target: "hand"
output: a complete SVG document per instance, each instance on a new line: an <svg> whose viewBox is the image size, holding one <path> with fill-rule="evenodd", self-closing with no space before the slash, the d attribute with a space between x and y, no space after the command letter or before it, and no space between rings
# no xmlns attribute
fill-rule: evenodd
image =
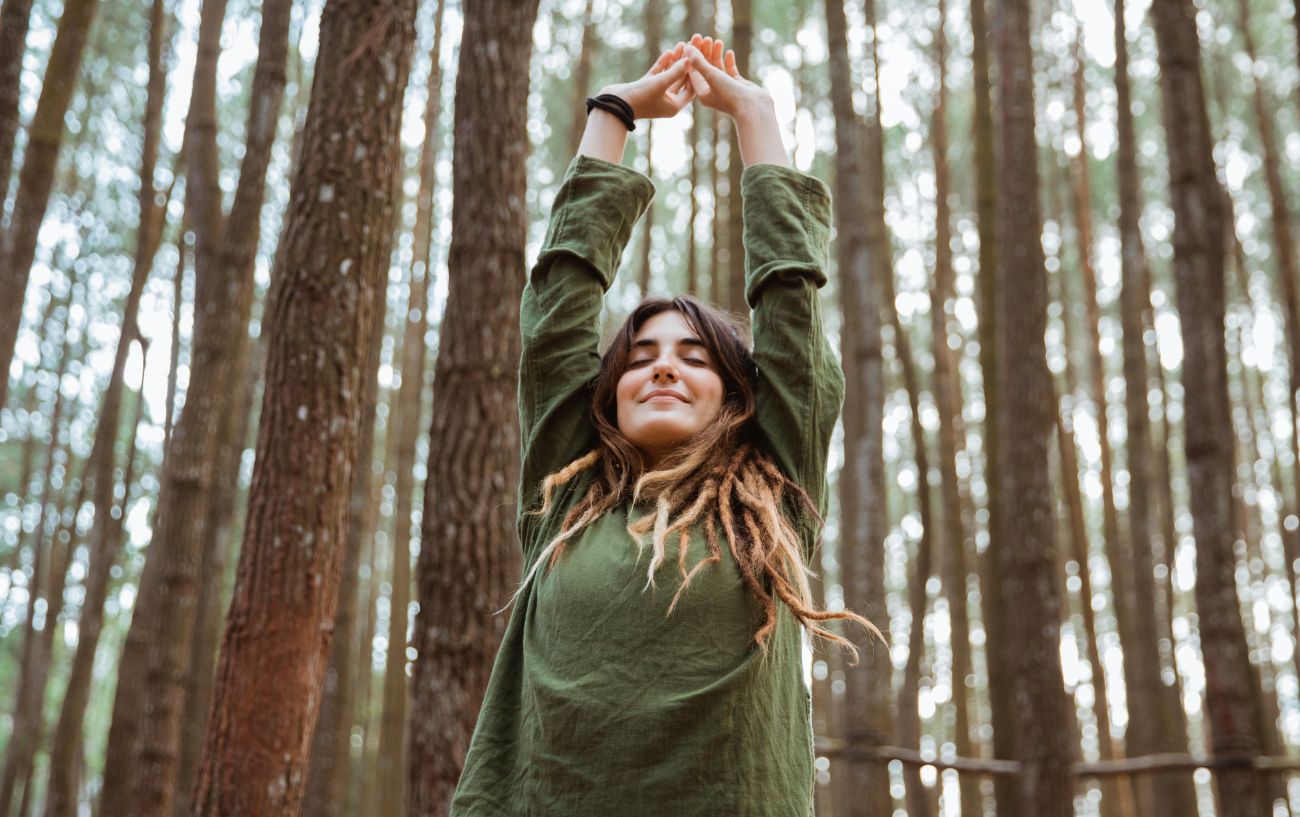
<svg viewBox="0 0 1300 817"><path fill-rule="evenodd" d="M664 52L645 75L635 81L607 86L599 93L612 93L624 99L632 108L636 119L669 118L681 111L695 97L695 90L686 79L688 64L684 57L686 47L685 43L678 43L675 47Z"/></svg>
<svg viewBox="0 0 1300 817"><path fill-rule="evenodd" d="M688 79L700 101L707 106L736 118L756 113L775 113L771 95L759 85L740 76L736 66L734 50L725 50L723 41L695 33L685 49L686 60L689 64Z"/></svg>

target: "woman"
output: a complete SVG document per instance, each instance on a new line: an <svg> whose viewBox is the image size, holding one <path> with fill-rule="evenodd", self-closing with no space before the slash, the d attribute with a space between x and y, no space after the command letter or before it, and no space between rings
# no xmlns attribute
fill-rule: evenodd
<svg viewBox="0 0 1300 817"><path fill-rule="evenodd" d="M814 781L810 699L802 674L801 628L854 648L817 623L847 618L875 630L857 614L817 612L810 598L807 567L826 506L825 466L830 437L843 400L843 376L822 331L817 289L823 285L831 201L824 183L789 168L769 94L740 76L722 42L697 35L665 53L642 79L606 89L589 113L583 140L555 199L546 240L526 284L521 307L522 352L519 377L522 443L519 528L525 571L452 804L452 817L635 817L642 815L801 817L812 813ZM745 296L753 311L753 353L728 319L692 298L646 299L630 316L602 359L597 351L600 310L633 226L654 196L650 179L620 165L631 120L622 101L640 118L672 117L695 98L734 120L741 149L747 267Z"/></svg>

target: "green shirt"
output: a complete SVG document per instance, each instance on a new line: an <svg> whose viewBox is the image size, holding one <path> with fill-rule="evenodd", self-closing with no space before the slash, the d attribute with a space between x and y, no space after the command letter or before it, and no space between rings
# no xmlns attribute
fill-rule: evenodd
<svg viewBox="0 0 1300 817"><path fill-rule="evenodd" d="M764 613L745 586L725 542L722 561L698 572L669 619L664 616L681 580L671 557L645 591L649 550L638 564L636 543L626 531L628 507L609 512L573 539L551 571L541 570L513 606L451 808L451 817L696 817L801 817L812 814L814 778L810 694L803 679L801 626L787 607L777 600L779 617L765 664L753 639ZM580 155L570 166L555 199L546 239L522 295L519 391L522 446L520 510L538 507L542 479L597 446L597 436L589 416L592 381L599 369L599 324L603 295L611 285L633 226L655 194L649 178L622 166ZM824 335L817 289L825 284L831 198L823 182L787 168L755 164L742 177L747 302L751 308L757 369L757 423L778 465L807 490L824 515L826 506L825 470L830 438L843 401L843 373ZM526 572L589 483L590 472L557 489L551 513L517 518ZM697 529L688 550L688 570L708 554L703 535ZM797 521L809 554L816 532L804 513Z"/></svg>

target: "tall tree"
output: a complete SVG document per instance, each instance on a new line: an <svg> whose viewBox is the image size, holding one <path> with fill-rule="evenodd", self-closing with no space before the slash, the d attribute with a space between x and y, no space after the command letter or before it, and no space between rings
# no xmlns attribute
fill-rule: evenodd
<svg viewBox="0 0 1300 817"><path fill-rule="evenodd" d="M1186 724L1177 685L1164 683L1160 661L1152 540L1157 532L1151 493L1156 477L1148 403L1150 381L1146 355L1144 311L1151 305L1146 282L1150 274L1140 228L1141 198L1125 24L1125 0L1115 0L1115 74L1118 142L1117 161L1122 288L1120 295L1127 432L1129 554L1131 569L1119 568L1116 573L1127 573L1131 577L1129 606L1133 613L1132 642L1124 655L1130 722L1126 737L1129 756L1187 751ZM1195 814L1195 794L1189 773L1175 772L1138 778L1139 814L1151 814L1167 809L1170 813Z"/></svg>
<svg viewBox="0 0 1300 817"><path fill-rule="evenodd" d="M644 43L647 62L652 65L661 52L662 28L662 20L664 13L663 0L646 0L644 7ZM653 201L647 209L641 224L641 237L640 268L638 281L640 290L643 296L649 293L651 270L651 252L653 243L654 209ZM653 145L654 121L646 118L642 123L646 130L645 145L645 165L644 172L647 177L653 178Z"/></svg>
<svg viewBox="0 0 1300 817"><path fill-rule="evenodd" d="M362 400L387 281L396 185L374 181L392 179L401 161L400 121L415 37L415 0L328 0L320 20L320 49L299 159L294 172L280 255L269 295L267 376L245 535L217 673L217 684L191 814L295 815L301 811L308 759L331 637L327 623L335 611L354 469L360 442Z"/></svg>
<svg viewBox="0 0 1300 817"><path fill-rule="evenodd" d="M884 579L886 513L883 444L884 374L881 342L880 283L868 223L871 189L868 179L868 125L853 107L844 0L826 0L825 8L836 144L835 184L838 282L846 322L854 327L840 335L847 396L843 415L845 463L839 475L841 583L846 607L865 611L868 616L887 616ZM858 665L845 668L845 703L842 733L851 747L868 750L886 743L891 716L890 683L892 667L887 647L868 644ZM867 817L893 813L887 766L881 760L862 763L844 762L834 776L840 781L835 792L837 810L858 806Z"/></svg>
<svg viewBox="0 0 1300 817"><path fill-rule="evenodd" d="M121 537L121 520L114 518L116 451L127 355L131 342L140 337L137 316L143 291L161 238L166 213L154 180L159 149L166 78L162 60L166 21L162 0L155 0L151 7L148 47L149 80L145 106L138 199L139 217L132 277L113 366L100 408L88 473L95 512L90 538L90 556L78 629L77 645L50 753L50 775L45 812L47 817L72 817L76 810L78 774L75 758L82 746L82 733L92 678L94 661L103 624L103 607L107 596L111 570L116 561Z"/></svg>
<svg viewBox="0 0 1300 817"><path fill-rule="evenodd" d="M514 521L519 444L515 374L521 349L517 327L521 289L519 278L526 235L525 187L526 113L533 28L538 0L484 0L466 7L456 86L453 202L448 298L440 334L416 584L419 606L413 638L417 652L412 682L409 771L409 815L425 817L446 815L506 620L490 613L505 601L521 567ZM500 328L486 337L481 329L487 326Z"/></svg>
<svg viewBox="0 0 1300 817"><path fill-rule="evenodd" d="M1206 675L1206 713L1211 752L1216 760L1215 779L1222 817L1253 814L1259 802L1259 781L1249 759L1260 747L1254 727L1246 643L1235 591L1231 498L1233 479L1233 432L1228 392L1224 324L1224 263L1222 194L1215 173L1211 135L1202 82L1194 3L1189 0L1153 0L1151 11L1158 48L1163 117L1168 147L1170 202L1174 212L1174 274L1183 348L1184 428L1190 504L1197 551L1196 592L1199 631Z"/></svg>
<svg viewBox="0 0 1300 817"><path fill-rule="evenodd" d="M0 7L0 206L6 201L12 168L14 147L19 124L19 106L21 87L22 60L25 53L26 39L30 24L33 0L5 0Z"/></svg>
<svg viewBox="0 0 1300 817"><path fill-rule="evenodd" d="M741 197L741 181L743 169L736 128L728 128L730 136L727 169L727 206L728 222L726 230L728 251L728 280L726 290L726 305L728 310L738 316L748 316L748 308L744 298L744 251ZM731 16L731 48L735 53L736 68L741 76L750 76L750 62L753 38L753 0L730 0Z"/></svg>
<svg viewBox="0 0 1300 817"><path fill-rule="evenodd" d="M425 133L420 162L420 179L412 261L401 349L400 384L389 413L390 428L394 431L394 455L393 573L389 621L388 650L380 740L381 815L400 817L406 813L405 805L408 684L406 650L411 577L410 558L415 458L420 431L428 350L425 341L428 324L429 293L433 272L431 251L435 211L436 163L440 135L441 53L441 28L445 2L439 0L424 117Z"/></svg>
<svg viewBox="0 0 1300 817"><path fill-rule="evenodd" d="M594 13L595 0L586 0L577 64L574 70L573 97L570 109L573 115L570 122L569 139L569 154L577 153L586 124L586 118L578 114L583 110L587 96L591 93L591 75L595 54L598 48L597 29Z"/></svg>
<svg viewBox="0 0 1300 817"><path fill-rule="evenodd" d="M40 95L28 129L28 137L8 229L0 238L0 408L7 403L8 373L22 316L24 298L36 249L39 230L45 216L66 124L65 119L79 75L89 31L98 9L99 0L67 0L64 4L57 31L43 77ZM10 158L0 154L8 168ZM15 7L15 15L22 13Z"/></svg>
<svg viewBox="0 0 1300 817"><path fill-rule="evenodd" d="M246 131L247 141L230 214L224 213L218 177L216 101L216 67L227 0L204 0L187 129L186 211L195 236L195 311L190 384L163 469L154 530L120 667L108 743L101 807L109 815L132 810L153 817L172 817L187 677L197 617L198 575L222 455L237 426L233 420L242 385L249 341L247 329L253 294L253 270L266 177L283 97L291 0L265 0Z"/></svg>
<svg viewBox="0 0 1300 817"><path fill-rule="evenodd" d="M1018 788L1020 812L1044 817L1072 815L1071 745L1069 731L1060 727L1073 719L1066 709L1059 655L1060 600L1057 573L1054 511L1048 457L1054 423L1054 407L1044 339L1047 305L1047 282L1042 249L1031 44L1031 3L1027 0L998 0L996 23L996 46L999 57L999 166L1001 173L998 201L999 240L998 261L999 320L997 334L999 404L994 415L1001 444L997 452L1002 519L1016 518L1017 523L1001 531L1001 540L991 553L996 571L1002 576L1003 641L992 646L1004 656L1015 700L1033 708L1016 719L1013 757L1022 764Z"/></svg>

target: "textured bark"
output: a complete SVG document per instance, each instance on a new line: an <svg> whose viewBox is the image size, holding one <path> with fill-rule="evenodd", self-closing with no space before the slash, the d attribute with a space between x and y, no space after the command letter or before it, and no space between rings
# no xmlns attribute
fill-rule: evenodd
<svg viewBox="0 0 1300 817"><path fill-rule="evenodd" d="M1199 629L1206 674L1206 716L1211 754L1218 763L1214 771L1221 817L1243 817L1255 811L1261 786L1249 762L1260 746L1254 726L1246 645L1235 592L1231 508L1233 443L1224 336L1224 263L1222 198L1215 172L1210 131L1200 70L1200 50L1191 0L1154 0L1151 9L1159 56L1162 110L1168 146L1170 201L1175 214L1173 266L1184 353L1185 443L1193 531L1197 549L1196 593Z"/></svg>
<svg viewBox="0 0 1300 817"><path fill-rule="evenodd" d="M354 467L357 459L367 367L387 282L395 185L373 181L392 179L401 161L399 134L403 97L414 44L415 1L330 0L321 14L320 50L299 162L295 168L281 251L268 300L267 376L244 541L217 671L217 684L191 814L295 815L301 812L308 759L331 640Z"/></svg>
<svg viewBox="0 0 1300 817"><path fill-rule="evenodd" d="M164 425L163 456L165 461L169 449L174 425L181 343L180 318L184 300L184 282L187 256L186 247L186 235L188 228L188 221L182 216L181 225L176 238L177 260L172 279L172 293L170 345Z"/></svg>
<svg viewBox="0 0 1300 817"><path fill-rule="evenodd" d="M1156 609L1155 559L1151 543L1157 532L1151 490L1157 479L1149 417L1148 396L1151 383L1147 366L1144 312L1150 308L1147 261L1140 228L1141 197L1124 20L1126 0L1115 0L1115 29L1118 150L1117 157L1122 284L1120 298L1127 429L1126 448L1128 473L1129 569L1118 569L1131 577L1129 606L1133 614L1132 642L1125 652L1125 673L1130 721L1126 734L1127 752L1131 757L1165 752L1184 753L1188 748L1186 728L1178 685L1163 682L1157 623L1165 611ZM1190 774L1177 772L1135 777L1140 814L1154 814L1161 810L1176 814L1195 814L1197 807Z"/></svg>
<svg viewBox="0 0 1300 817"><path fill-rule="evenodd" d="M728 279L726 291L726 307L733 315L747 321L749 310L744 298L744 252L741 195L741 180L744 168L735 127L728 129L730 137L727 170L727 215ZM732 31L729 47L734 50L737 70L741 76L748 77L753 37L752 0L730 0Z"/></svg>
<svg viewBox="0 0 1300 817"><path fill-rule="evenodd" d="M838 283L845 321L840 348L847 386L843 418L845 463L839 475L841 580L845 607L879 620L887 616L884 582L884 545L886 517L883 435L884 374L881 344L880 279L869 234L868 125L853 109L843 0L825 0L832 101L836 124L835 196ZM860 663L846 667L842 735L849 744L862 749L887 744L892 715L890 688L892 667L887 646L873 643L864 645ZM887 765L880 763L840 762L833 772L836 811L852 812L854 805L867 817L893 813Z"/></svg>
<svg viewBox="0 0 1300 817"><path fill-rule="evenodd" d="M946 30L949 0L938 0L939 22L935 29L934 52L937 73L935 106L931 118L930 138L935 174L935 250L934 283L930 293L930 311L935 405L938 413L938 465L941 477L942 525L934 527L942 563L942 587L947 600L951 628L952 720L955 750L958 757L975 757L977 753L971 738L971 700L969 690L973 681L969 623L967 539L957 459L960 443L962 408L961 385L951 340L961 343L960 326L950 330L949 324L956 298L951 240L951 175L948 154L947 108L948 104L947 72L948 44ZM961 815L975 817L983 812L977 775L959 777Z"/></svg>
<svg viewBox="0 0 1300 817"><path fill-rule="evenodd" d="M154 532L122 658L108 744L101 808L106 815L133 811L149 817L173 817L186 683L197 618L199 570L222 457L233 429L240 389L229 386L243 381L248 351L247 325L253 294L253 269L266 174L283 97L290 0L265 0L240 179L228 217L222 212L217 165L215 99L216 67L226 0L206 0L200 23L199 45L187 127L187 216L195 235L195 311L190 382L183 411L176 424L163 470Z"/></svg>
<svg viewBox="0 0 1300 817"><path fill-rule="evenodd" d="M999 348L996 340L1000 309L997 281L998 225L997 181L992 106L992 83L988 49L989 35L985 0L970 0L976 213L979 236L978 275L979 352L984 408L984 481L987 493L988 543L980 565L981 613L987 643L988 691L992 716L994 757L1009 758L1014 752L1013 732L1017 718L1010 677L1002 651L991 647L1004 641L1005 625L1002 619L1002 578L997 568L997 553L1002 547L1001 500L1002 490L998 452L1002 441L997 426ZM1021 817L1014 779L998 775L994 781L998 817Z"/></svg>
<svg viewBox="0 0 1300 817"><path fill-rule="evenodd" d="M662 35L662 22L664 14L663 0L646 0L644 10L643 26L646 50L645 57L648 63L652 64L659 58ZM643 296L649 294L651 271L651 256L655 210L655 202L651 201L640 224L641 237L640 266L638 284ZM646 131L645 146L645 163L644 172L647 177L653 178L653 146L654 122L650 119L643 122Z"/></svg>
<svg viewBox="0 0 1300 817"><path fill-rule="evenodd" d="M139 337L137 316L142 294L161 238L165 217L165 205L160 205L154 179L158 155L166 77L162 62L165 18L162 0L154 0L151 10L148 50L149 78L144 120L138 200L140 213L131 283L124 310L122 327L110 377L99 410L97 427L88 469L95 512L90 538L90 553L78 629L77 645L50 753L50 775L45 808L46 817L72 817L77 807L78 764L75 759L83 744L83 729L110 578L120 548L122 518L114 518L116 451L126 363L130 344Z"/></svg>
<svg viewBox="0 0 1300 817"><path fill-rule="evenodd" d="M22 60L25 53L25 42L29 27L33 0L4 0L0 10L0 204L6 200L12 168L15 142L20 123L19 106L21 91Z"/></svg>
<svg viewBox="0 0 1300 817"><path fill-rule="evenodd" d="M65 119L80 70L90 27L98 8L99 0L66 0L43 77L40 95L30 125L8 229L0 238L0 407L7 403L9 370L21 320L23 303L36 248L38 233L47 208L65 128Z"/></svg>
<svg viewBox="0 0 1300 817"><path fill-rule="evenodd" d="M1021 813L1047 817L1072 815L1073 782L1069 773L1073 752L1068 730L1060 728L1072 719L1064 698L1059 653L1060 602L1056 563L1055 524L1048 455L1055 415L1044 341L1047 305L1046 273L1042 254L1032 66L1030 3L1026 0L999 0L995 36L999 62L1000 187L998 201L1000 230L998 258L999 321L997 332L999 404L994 415L1002 445L997 452L1003 519L1016 518L1016 525L1006 527L992 557L1002 578L1004 629L991 651L1002 654L1011 678L1010 689L1021 708L1014 727L1014 758L1023 765L1017 784Z"/></svg>
<svg viewBox="0 0 1300 817"><path fill-rule="evenodd" d="M505 604L522 567L514 523L519 443L515 373L521 348L517 331L527 216L524 204L528 70L537 1L486 0L467 8L456 84L454 184L448 299L441 327L429 445L430 452L416 581L419 608L413 636L417 653L412 682L409 813L415 817L445 816L461 769L506 618L491 614ZM484 42L497 44L490 60ZM484 335L484 325L497 328Z"/></svg>
<svg viewBox="0 0 1300 817"><path fill-rule="evenodd" d="M27 799L34 758L43 727L41 716L58 616L62 608L68 544L61 543L58 533L63 515L62 500L53 498L56 463L64 462L64 486L71 485L71 457L63 415L67 412L64 391L57 389L49 417L51 441L45 462L39 512L33 532L33 566L27 585L29 590L22 632L18 677L14 690L11 737L6 745L4 766L0 774L0 815L10 816L15 793L21 789L23 803ZM69 328L75 282L70 279L66 295L59 299L62 313L59 357L55 369L55 383L61 383L75 352L70 342ZM54 532L46 536L47 513L56 502ZM43 627L36 629L38 605L43 606ZM22 817L26 814L20 803L17 814Z"/></svg>

